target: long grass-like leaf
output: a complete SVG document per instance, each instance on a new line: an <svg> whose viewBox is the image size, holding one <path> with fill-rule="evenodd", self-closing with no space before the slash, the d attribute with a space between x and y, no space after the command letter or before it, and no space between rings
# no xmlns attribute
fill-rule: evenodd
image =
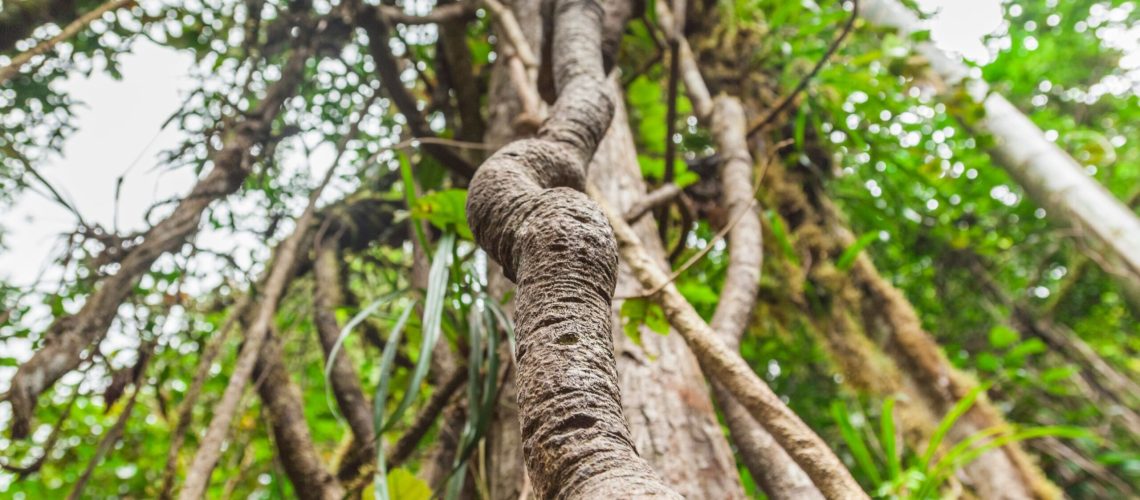
<svg viewBox="0 0 1140 500"><path fill-rule="evenodd" d="M953 426L974 404L978 398L989 386L984 384L972 389L962 398L956 403L941 421L931 437L926 450L923 455L919 465L921 470L930 470L930 464L942 441Z"/></svg>
<svg viewBox="0 0 1140 500"><path fill-rule="evenodd" d="M415 183L410 163L407 157L404 153L397 151L396 153L399 160L400 168L404 190L405 199L409 213L416 207L417 200L417 196L415 192ZM421 222L416 220L411 221L415 235L420 245L427 251L430 247L428 240Z"/></svg>
<svg viewBox="0 0 1140 500"><path fill-rule="evenodd" d="M412 377L401 401L384 427L377 427L378 432L383 432L400 419L418 395L422 383L430 367L433 349L440 336L444 299L449 282L449 270L447 262L455 243L455 233L448 231L440 238L429 273L427 294L423 313L421 342L419 356Z"/></svg>
<svg viewBox="0 0 1140 500"><path fill-rule="evenodd" d="M847 444L858 465L876 485L882 483L881 475L871 456L868 446L850 421L850 416L845 405L841 402L835 401L831 407L832 416L840 428L842 437Z"/></svg>
<svg viewBox="0 0 1140 500"><path fill-rule="evenodd" d="M493 314L497 324L505 331L512 356L513 357L516 351L516 339L513 321L509 318L502 306L498 301L488 295L484 295L484 301L489 311Z"/></svg>
<svg viewBox="0 0 1140 500"><path fill-rule="evenodd" d="M974 461L986 453L1009 444L1044 437L1056 437L1073 439L1090 437L1090 433L1086 430L1067 426L1042 426L1023 430L996 438L963 452L959 451L952 460L942 460L934 471L928 475L922 486L916 494L916 498L925 498L934 494L937 490L948 478L951 473ZM999 433L1005 429L996 428Z"/></svg>
<svg viewBox="0 0 1140 500"><path fill-rule="evenodd" d="M878 238L878 232L871 232L862 235L861 237L843 252L836 262L836 268L845 271L849 269L854 264L855 260L865 247L866 247Z"/></svg>
<svg viewBox="0 0 1140 500"><path fill-rule="evenodd" d="M325 392L326 402L330 410L341 425L345 425L345 421L334 403L331 380L333 365L344 343L355 327L372 315L381 307L403 294L405 291L396 291L384 295L371 302L346 323L340 332L331 350L325 363L324 375L325 381Z"/></svg>
<svg viewBox="0 0 1140 500"><path fill-rule="evenodd" d="M385 421L384 412L389 386L395 366L395 359L404 328L415 306L415 300L404 309L393 327L385 344L379 365L380 377L374 399L374 426L377 430L376 437L377 467L374 479L374 493L376 500L388 500L389 496L386 478L387 474L381 429L384 428Z"/></svg>
<svg viewBox="0 0 1140 500"><path fill-rule="evenodd" d="M888 476L891 481L897 480L901 474L901 455L898 450L896 436L896 430L894 416L895 399L889 396L884 402L881 409L880 426L880 442L883 448L887 461Z"/></svg>

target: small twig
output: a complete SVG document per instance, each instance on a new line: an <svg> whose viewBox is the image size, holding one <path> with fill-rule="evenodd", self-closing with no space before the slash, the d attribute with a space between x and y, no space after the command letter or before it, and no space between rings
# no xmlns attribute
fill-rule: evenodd
<svg viewBox="0 0 1140 500"><path fill-rule="evenodd" d="M682 189L672 182L661 186L654 190L635 202L627 211L624 217L627 222L633 224L639 220L653 209L670 202L682 194Z"/></svg>
<svg viewBox="0 0 1140 500"><path fill-rule="evenodd" d="M73 37L95 20L101 17L107 12L135 4L135 0L111 0L101 5L70 23L57 35L38 44L29 50L14 57L8 65L0 69L0 84L5 83L19 73L20 68L34 57L46 53L60 43Z"/></svg>
<svg viewBox="0 0 1140 500"><path fill-rule="evenodd" d="M682 193L676 202L682 216L681 225L681 233L673 248L670 252L667 258L670 263L675 262L680 256L686 247L686 240L696 218L695 210L689 197Z"/></svg>
<svg viewBox="0 0 1140 500"><path fill-rule="evenodd" d="M386 5L379 6L377 13L391 24L416 25L438 24L450 21L468 19L474 16L476 12L475 5L471 2L462 1L457 3L435 6L429 13L422 15L412 15L408 14L398 7Z"/></svg>
<svg viewBox="0 0 1140 500"><path fill-rule="evenodd" d="M651 290L635 295L613 298L614 301L647 298L654 296L671 283L682 274L706 256L735 226L749 210L752 210L756 203L755 198L759 191L765 174L768 168L775 160L776 153L791 142L787 140L774 146L770 155L763 165L762 169L755 182L752 199L748 205L742 208L735 214L730 222L724 226L704 248L684 262L681 266L669 275L668 279Z"/></svg>
<svg viewBox="0 0 1140 500"><path fill-rule="evenodd" d="M411 147L416 147L420 144L435 144L453 147L459 149L470 149L490 151L497 150L496 146L487 143L463 141L437 137L413 137L400 142L392 146L390 149L405 149Z"/></svg>
<svg viewBox="0 0 1140 500"><path fill-rule="evenodd" d="M801 79L790 93L784 96L779 103L766 114L751 125L747 133L747 137L751 137L771 123L775 118L789 107L797 96L801 93L835 53L852 30L858 16L859 6L859 0L850 0L852 7L852 12L839 35L835 38L810 72Z"/></svg>
<svg viewBox="0 0 1140 500"><path fill-rule="evenodd" d="M10 145L4 146L4 152L9 156L15 159L23 166L25 171L30 174L46 188L56 202L74 215L81 226L88 227L88 225L77 209L63 197L61 193L43 176L41 175L26 157ZM23 185L28 185L28 183L20 181Z"/></svg>
<svg viewBox="0 0 1140 500"><path fill-rule="evenodd" d="M83 490L97 466L111 450L121 437L135 406L139 394L143 386L142 380L146 378L146 371L155 349L155 343L149 343L139 349L140 362L141 366L136 367L135 377L133 381L134 388L131 396L114 424L103 437L98 446L94 455L89 462L84 472L75 483L68 497L69 500L76 500L82 497Z"/></svg>
<svg viewBox="0 0 1140 500"><path fill-rule="evenodd" d="M16 466L4 463L1 467L5 470L17 474L18 479L23 479L40 470L51 454L57 442L63 426L69 416L74 405L80 394L79 387L75 386L75 391L58 419L53 427L50 435L42 447L43 451L39 457L29 464L25 466Z"/></svg>

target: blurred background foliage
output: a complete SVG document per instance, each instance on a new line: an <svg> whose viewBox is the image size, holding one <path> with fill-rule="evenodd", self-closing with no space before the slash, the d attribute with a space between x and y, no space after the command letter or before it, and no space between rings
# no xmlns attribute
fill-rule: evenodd
<svg viewBox="0 0 1140 500"><path fill-rule="evenodd" d="M913 41L861 23L811 83L773 135L795 141L776 161L813 168L884 276L903 291L953 363L987 385L989 396L1014 424L1074 426L1092 434L1064 441L1069 449L1106 469L1120 484L1090 479L1086 467L1033 446L1049 476L1076 499L1140 492L1140 437L1116 423L1115 409L1090 398L1070 358L1016 327L1016 305L1069 329L1123 373L1140 379L1140 312L1131 310L1109 277L1087 259L1071 229L1056 226L985 153L986 141L946 108L972 105L934 100L922 61L907 50ZM257 163L240 196L218 203L209 211L208 224L220 238L245 236L258 242L244 255L210 256L189 247L160 261L134 292L113 329L115 341L52 390L39 411L31 440L1 439L0 497L59 498L82 476L131 397L139 399L122 436L92 473L85 497L152 497L160 483L176 416L205 345L215 340L233 305L263 270L272 245L294 230L290 221L304 204L322 145L335 144L348 131L349 116L371 105L337 178L338 192L401 203L408 188L392 146L407 138L407 124L387 98L367 99L378 85L362 32L343 48L309 63L302 87L273 125L279 146L256 154ZM184 142L161 155L163 168L204 171L227 123L253 107L286 59L274 23L299 2L187 0L146 3L108 15L0 88L0 200L9 205L29 190L47 190L28 170L59 153L74 129L69 123L77 106L60 84L71 75L103 71L119 79L117 60L140 42L194 54L196 86L166 125L184 131ZM1126 0L1003 1L1004 21L986 43L992 55L976 71L1075 157L1111 192L1134 208L1140 205L1140 61L1111 40L1136 40L1140 9ZM748 361L800 416L837 448L864 486L886 498L898 493L888 478L856 464L859 446L850 433L881 437L884 401L847 389L813 332L812 320L778 298L795 245L762 189L759 196L766 219L763 302L741 349ZM707 78L717 88L771 106L803 78L851 12L851 3L833 1L719 0L703 7L716 15L695 22L708 31L695 44L699 56L720 49L722 57L710 57ZM87 227L66 236L50 286L30 290L22 284L0 283L0 379L7 378L40 338L47 315L76 309L96 278L92 261L105 247L109 228ZM487 287L462 212L462 186L448 180L442 167L424 155L411 153L422 203L396 218L434 223L431 233L458 232L442 318L446 340L460 353L471 353L471 307ZM295 281L276 318L289 369L302 389L309 428L326 458L342 452L348 433L327 404L323 358L311 325L311 278ZM648 64L660 50L645 22L632 22L619 60L644 175L653 184L664 172L667 68ZM249 394L212 484L211 496L290 497L257 399ZM385 371L391 378L389 413L404 396L420 353L421 320L414 315L394 363L382 367L379 344L368 340L367 329L390 332L408 298L388 303L348 336L342 353L352 359L371 394ZM341 324L394 292L410 293L411 238L398 246L375 245L347 255L344 265L348 298L337 314ZM454 135L451 98L432 95L438 47L435 26L398 26L393 51L411 61L401 77L422 101L431 129L444 138ZM678 280L679 288L707 319L715 307L727 259L721 243ZM689 118L689 103L680 99L678 184L698 182L691 166L712 152L708 133ZM466 36L479 86L485 88L496 50L482 10ZM687 244L678 263L711 243L718 228L704 220L667 236ZM135 367L150 344L155 346L136 394L113 396L112 374ZM210 376L195 411L194 422L203 426L227 379ZM210 372L216 376L231 367L240 339L230 334ZM387 432L393 440L411 423L410 411ZM413 388L420 403L434 391L434 382ZM28 35L41 40L59 31L50 24ZM191 432L181 454L188 461L198 437ZM981 275L997 284L1001 297L982 289ZM397 4L407 12L422 13L431 5ZM31 46L23 40L2 53L7 57ZM624 311L652 325L654 313ZM742 467L750 495L762 497ZM249 29L253 15L264 21L260 30ZM327 13L329 4L316 0L312 8ZM419 467L414 459L396 482ZM24 480L19 468L37 466Z"/></svg>

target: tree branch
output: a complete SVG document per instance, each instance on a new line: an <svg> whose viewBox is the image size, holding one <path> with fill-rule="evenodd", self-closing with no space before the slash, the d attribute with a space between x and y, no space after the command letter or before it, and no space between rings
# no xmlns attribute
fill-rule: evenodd
<svg viewBox="0 0 1140 500"><path fill-rule="evenodd" d="M850 0L852 7L852 12L839 34L833 40L811 71L800 80L790 93L786 94L777 105L773 107L762 117L749 126L747 134L750 138L771 123L776 117L790 106L794 100L808 85L835 53L852 30L859 11L859 0Z"/></svg>
<svg viewBox="0 0 1140 500"><path fill-rule="evenodd" d="M198 229L202 215L213 201L237 191L249 174L247 158L252 147L263 143L285 100L292 96L301 78L310 50L307 43L296 49L281 71L281 78L269 88L257 107L249 113L244 121L236 125L230 139L212 155L214 167L178 205L169 216L146 232L142 241L123 258L116 273L103 279L77 314L57 318L49 328L42 348L19 368L12 380L10 395L13 415L11 431L13 438L24 438L29 431L36 401L39 395L61 377L77 366L82 351L101 340L117 314L119 306L132 292L135 284L160 256L178 250Z"/></svg>
<svg viewBox="0 0 1140 500"><path fill-rule="evenodd" d="M729 349L668 280L667 276L647 254L633 231L621 216L603 207L612 226L623 258L645 288L661 290L649 298L660 305L670 323L685 339L697 358L704 372L713 380L724 385L737 401L741 403L758 422L762 422L780 444L804 470L824 495L830 498L868 498L842 463L820 438L789 409L751 369L738 353Z"/></svg>
<svg viewBox="0 0 1140 500"><path fill-rule="evenodd" d="M135 0L110 0L68 24L59 34L14 57L8 65L0 68L0 85L2 85L18 74L21 67L33 58L46 53L62 42L71 38L84 29L93 21L101 17L106 13L124 7L135 5Z"/></svg>
<svg viewBox="0 0 1140 500"><path fill-rule="evenodd" d="M201 498L207 488L212 471L218 461L226 432L237 412L242 394L255 368L265 340L270 334L278 304L294 274L300 252L316 217L316 204L324 189L330 182L346 149L348 141L355 137L361 121L368 113L368 109L378 93L374 91L359 111L358 117L337 146L337 151L331 165L317 187L310 193L307 205L297 221L295 230L279 247L261 293L260 301L247 330L245 341L235 363L234 370L227 385L188 473L180 498L187 499Z"/></svg>
<svg viewBox="0 0 1140 500"><path fill-rule="evenodd" d="M368 48L376 66L376 72L383 84L384 88L399 111L404 116L412 135L416 138L432 138L436 135L431 129L420 110L416 99L404 85L400 77L401 73L398 62L391 52L389 41L390 26L382 15L378 15L373 6L361 5L357 13L359 24L368 33ZM454 173L465 179L472 178L476 168L452 150L430 142L425 142L423 147L425 151Z"/></svg>

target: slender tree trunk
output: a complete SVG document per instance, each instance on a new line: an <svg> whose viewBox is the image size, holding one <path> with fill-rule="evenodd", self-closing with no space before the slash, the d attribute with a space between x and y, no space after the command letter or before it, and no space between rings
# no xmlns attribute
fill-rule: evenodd
<svg viewBox="0 0 1140 500"><path fill-rule="evenodd" d="M623 407L628 418L634 442L640 455L646 459L671 487L686 498L742 499L743 493L732 452L720 427L698 364L679 333L672 331L663 336L641 324L641 344L636 343L624 333L620 311L622 300L613 303L614 341L623 396ZM618 97L613 120L591 163L590 182L606 197L605 202L622 213L645 195L646 189L639 167L636 150L623 103ZM635 230L658 265L666 266L665 253L652 216L647 215L634 224ZM620 265L616 293L620 296L638 295L642 287L627 265ZM609 87L616 97L621 95L621 89L611 77Z"/></svg>
<svg viewBox="0 0 1140 500"><path fill-rule="evenodd" d="M939 86L945 93L962 84L970 97L983 106L986 116L976 124L966 124L992 136L997 141L991 152L994 158L1022 187L1036 203L1047 210L1052 219L1081 231L1089 246L1095 261L1118 282L1132 305L1140 310L1140 217L1095 180L1067 153L1045 137L1044 133L1025 115L1000 94L991 91L985 81L968 79L968 67L938 49L931 42L922 42L915 49L928 60L932 71L946 83ZM871 23L895 28L906 35L924 29L915 14L895 0L865 0L861 15Z"/></svg>
<svg viewBox="0 0 1140 500"><path fill-rule="evenodd" d="M729 263L719 302L710 325L731 349L738 350L741 339L750 324L758 292L763 253L761 225L754 203L756 193L751 189L753 161L746 138L746 120L740 99L723 95L712 98L690 48L666 2L656 2L656 13L667 36L676 40L678 76L683 81L696 118L710 129L721 160L719 171L723 206L736 222L729 235ZM805 473L762 425L751 416L746 408L736 401L722 384L713 382L713 388L734 442L745 464L754 478L769 497L775 499L790 498L802 499L823 498L821 494Z"/></svg>
<svg viewBox="0 0 1140 500"><path fill-rule="evenodd" d="M258 383L257 390L268 415L280 461L284 468L297 496L304 499L339 500L344 496L344 491L333 475L325 468L320 454L315 449L305 416L300 389L294 384L285 367L281 343L276 335L271 334L264 343L254 371Z"/></svg>

